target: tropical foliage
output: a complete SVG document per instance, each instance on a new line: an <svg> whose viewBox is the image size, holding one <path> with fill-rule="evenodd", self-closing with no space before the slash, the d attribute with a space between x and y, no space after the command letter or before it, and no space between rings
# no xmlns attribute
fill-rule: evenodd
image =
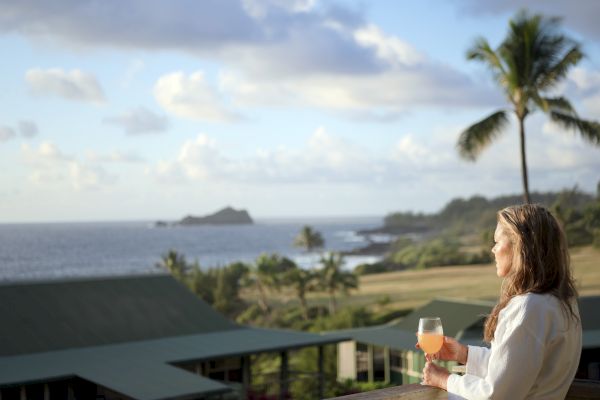
<svg viewBox="0 0 600 400"><path fill-rule="evenodd" d="M266 313L270 312L270 307L267 300L269 291L279 291L287 282L289 272L297 268L296 264L291 260L276 254L261 254L250 268L249 272L245 277L245 286L253 287L258 292L258 303L262 310Z"/></svg>
<svg viewBox="0 0 600 400"><path fill-rule="evenodd" d="M189 267L186 261L185 256L172 249L162 256L160 261L157 266L166 270L177 279L181 279L185 276L188 271Z"/></svg>
<svg viewBox="0 0 600 400"><path fill-rule="evenodd" d="M491 254L488 248L476 253L468 253L461 251L461 246L459 241L448 237L441 237L423 243L410 245L403 248L391 256L390 259L393 263L402 265L406 268L414 268L421 269L435 266L462 265L486 263L491 261Z"/></svg>
<svg viewBox="0 0 600 400"><path fill-rule="evenodd" d="M337 306L336 294L340 292L347 294L350 290L358 287L358 278L352 273L342 269L344 262L342 254L331 252L321 257L320 262L322 266L320 273L320 285L321 289L327 292L329 296L329 309L330 315L335 314Z"/></svg>
<svg viewBox="0 0 600 400"><path fill-rule="evenodd" d="M324 247L325 242L322 236L319 232L314 230L311 226L304 226L295 238L294 241L294 246L302 248L309 252L316 249L320 249Z"/></svg>
<svg viewBox="0 0 600 400"><path fill-rule="evenodd" d="M475 160L482 150L499 137L508 125L510 111L516 118L519 129L521 165L524 196L525 202L531 203L529 190L525 142L525 118L536 110L540 110L548 115L552 121L569 130L573 130L579 133L583 139L595 145L600 145L600 126L598 122L581 119L567 98L550 94L566 76L569 70L579 62L584 56L579 44L559 32L559 18L547 18L540 15L531 15L525 11L521 11L510 21L508 35L495 51L484 38L478 38L473 47L467 51L467 58L484 63L490 68L495 80L502 89L510 105L510 110L504 109L498 110L464 130L459 137L457 146L461 156L469 160Z"/></svg>

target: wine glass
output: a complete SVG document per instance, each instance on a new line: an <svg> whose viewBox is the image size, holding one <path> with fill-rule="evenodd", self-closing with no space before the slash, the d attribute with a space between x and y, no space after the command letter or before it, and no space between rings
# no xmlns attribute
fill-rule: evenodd
<svg viewBox="0 0 600 400"><path fill-rule="evenodd" d="M440 317L425 317L421 319L420 317L417 335L420 348L427 354L434 354L440 351L443 345L444 340L442 323Z"/></svg>

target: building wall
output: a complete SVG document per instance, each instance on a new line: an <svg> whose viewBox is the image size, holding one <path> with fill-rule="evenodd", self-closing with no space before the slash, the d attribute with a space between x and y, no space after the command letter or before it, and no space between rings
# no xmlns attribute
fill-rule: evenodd
<svg viewBox="0 0 600 400"><path fill-rule="evenodd" d="M386 358L384 357L385 347L371 346L373 355L369 358L369 345L363 343L351 342L338 343L338 379L342 380L347 379L351 379L365 382L369 381L369 368L372 372L372 380L381 382L385 381ZM389 382L398 385L405 384L420 383L422 376L422 370L425 365L425 358L423 352L419 351L390 349L390 353L388 361L389 375ZM454 362L440 362L435 362L449 369L457 363Z"/></svg>
<svg viewBox="0 0 600 400"><path fill-rule="evenodd" d="M351 379L355 380L357 374L356 345L356 341L346 341L338 344L338 379L342 380L347 379Z"/></svg>

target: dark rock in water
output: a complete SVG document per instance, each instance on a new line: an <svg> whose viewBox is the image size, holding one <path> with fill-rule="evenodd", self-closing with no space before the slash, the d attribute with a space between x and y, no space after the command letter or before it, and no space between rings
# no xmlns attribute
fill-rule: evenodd
<svg viewBox="0 0 600 400"><path fill-rule="evenodd" d="M344 251L341 253L344 255L383 255L387 253L391 250L391 243L370 243L363 247L352 249L354 250Z"/></svg>
<svg viewBox="0 0 600 400"><path fill-rule="evenodd" d="M253 221L249 214L246 210L236 210L231 207L227 207L213 214L201 217L191 216L184 217L178 224L187 226L192 225L217 225L240 224L253 224Z"/></svg>
<svg viewBox="0 0 600 400"><path fill-rule="evenodd" d="M154 227L167 227L170 225L167 222L163 221L157 221L154 223Z"/></svg>

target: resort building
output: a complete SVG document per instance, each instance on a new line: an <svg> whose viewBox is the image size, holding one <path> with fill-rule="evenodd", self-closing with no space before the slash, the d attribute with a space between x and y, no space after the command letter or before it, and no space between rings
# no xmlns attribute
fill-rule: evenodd
<svg viewBox="0 0 600 400"><path fill-rule="evenodd" d="M417 326L420 317L440 316L442 320L445 335L455 337L463 343L473 345L483 345L483 325L485 317L492 309L494 303L443 299L436 299L398 321L386 325L340 331L333 333L350 336L354 340L338 343L338 380L349 379L370 382L385 382L400 385L420 382L425 360L423 352L415 348ZM583 347L579 369L576 378L599 380L600 376L600 310L600 296L580 298L579 306L583 330ZM452 368L457 363L443 363L447 368Z"/></svg>
<svg viewBox="0 0 600 400"><path fill-rule="evenodd" d="M321 398L323 391L323 347L350 338L279 330L251 328L239 325L225 318L171 277L164 275L139 276L81 279L41 282L25 282L0 285L0 400L11 400L135 399L144 400L173 399L231 399L246 398L253 385L251 363L259 353L273 353L279 357L279 370L269 386L275 397L285 398L290 384L297 376L289 367L289 353L293 350L309 347L318 348L319 359L309 379L315 388L314 398Z"/></svg>

